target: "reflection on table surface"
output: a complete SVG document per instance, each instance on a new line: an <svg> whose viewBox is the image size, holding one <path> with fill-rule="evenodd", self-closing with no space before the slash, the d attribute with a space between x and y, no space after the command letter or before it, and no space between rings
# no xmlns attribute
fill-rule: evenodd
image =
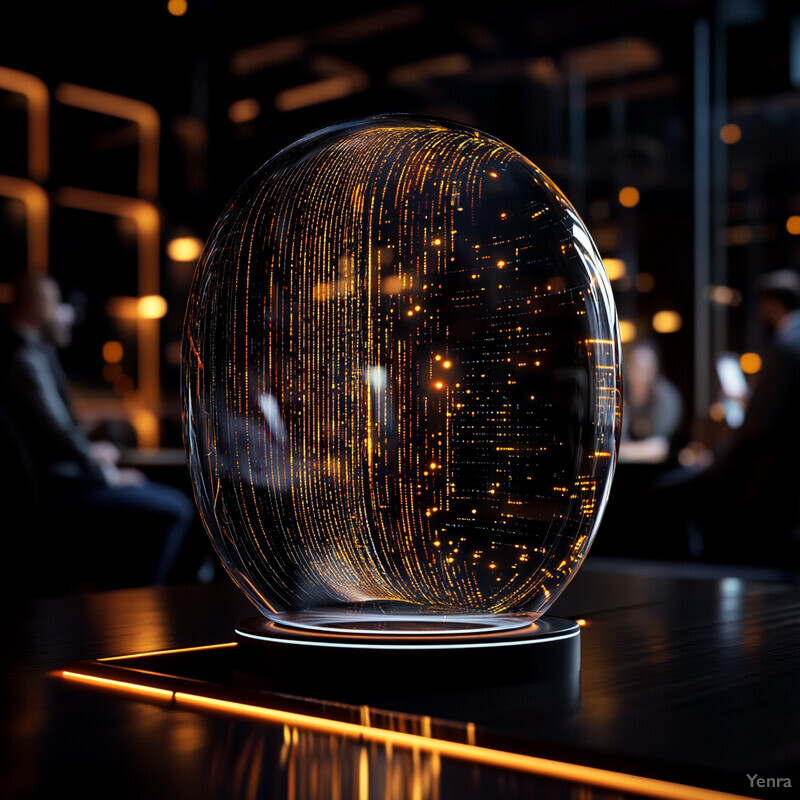
<svg viewBox="0 0 800 800"><path fill-rule="evenodd" d="M458 797L620 797L626 790L611 789L573 767L568 781L553 777L546 765L580 765L610 773L637 774L687 786L761 797L746 775L798 780L798 652L793 643L800 619L797 587L746 577L771 578L770 572L736 576L699 570L681 575L626 562L591 559L554 610L558 615L588 620L582 632L582 693L579 708L545 714L527 699L523 686L445 697L462 711L448 720L392 708L338 703L335 698L295 698L272 694L267 717L238 707L211 708L193 701L214 680L195 680L194 687L167 688L166 696L145 697L83 686L52 675L73 661L229 642L234 623L253 611L229 584L134 590L33 601L5 621L3 795L9 797L52 796L73 787L89 798L103 793L121 797ZM662 796L698 796L668 788ZM517 764L502 756L509 753L525 756ZM100 662L118 668L125 660Z"/></svg>

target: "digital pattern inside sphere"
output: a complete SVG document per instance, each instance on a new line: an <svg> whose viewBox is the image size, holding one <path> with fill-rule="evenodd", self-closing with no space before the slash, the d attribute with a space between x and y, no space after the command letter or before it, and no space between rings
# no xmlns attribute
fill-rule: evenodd
<svg viewBox="0 0 800 800"><path fill-rule="evenodd" d="M244 185L218 221L196 271L184 328L184 400L185 438L198 505L213 544L231 576L263 613L274 618L282 612L358 605L436 612L541 614L563 588L587 553L606 499L615 463L620 416L619 345L615 307L602 263L582 222L556 186L531 162L497 139L455 123L391 115L337 125L309 135L276 155Z"/></svg>

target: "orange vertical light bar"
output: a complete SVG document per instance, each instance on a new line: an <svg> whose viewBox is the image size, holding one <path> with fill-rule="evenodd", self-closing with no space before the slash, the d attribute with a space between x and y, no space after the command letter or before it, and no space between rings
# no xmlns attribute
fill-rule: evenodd
<svg viewBox="0 0 800 800"><path fill-rule="evenodd" d="M0 89L24 95L27 101L28 149L28 176L38 182L45 182L49 176L49 92L43 81L33 75L5 67L0 67Z"/></svg>
<svg viewBox="0 0 800 800"><path fill-rule="evenodd" d="M71 187L64 187L56 192L56 201L63 206L131 219L136 226L137 240L138 289L140 296L155 295L159 293L159 255L160 217L157 208L151 203L144 200ZM141 319L137 320L138 351L138 397L132 421L136 430L140 447L157 447L159 442L157 416L161 398L159 366L159 319Z"/></svg>
<svg viewBox="0 0 800 800"><path fill-rule="evenodd" d="M158 192L158 175L160 118L154 107L142 101L69 83L64 83L55 88L55 98L63 104L132 121L137 124L139 132L139 161L137 179L137 191L139 196L152 200L156 199Z"/></svg>
<svg viewBox="0 0 800 800"><path fill-rule="evenodd" d="M48 271L49 253L49 199L46 192L37 184L27 179L0 176L0 196L10 197L21 201L25 204L26 218L27 268L29 272L43 274Z"/></svg>

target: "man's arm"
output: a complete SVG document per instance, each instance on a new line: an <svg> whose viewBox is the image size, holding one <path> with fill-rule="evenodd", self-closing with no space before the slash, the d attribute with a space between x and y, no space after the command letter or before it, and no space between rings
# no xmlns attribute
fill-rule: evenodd
<svg viewBox="0 0 800 800"><path fill-rule="evenodd" d="M45 449L49 460L54 461L63 460L76 462L93 477L104 481L102 470L91 454L91 443L76 422L61 396L47 356L38 347L24 346L12 357L9 373L10 389L24 406L26 413L36 427L34 434L37 447Z"/></svg>

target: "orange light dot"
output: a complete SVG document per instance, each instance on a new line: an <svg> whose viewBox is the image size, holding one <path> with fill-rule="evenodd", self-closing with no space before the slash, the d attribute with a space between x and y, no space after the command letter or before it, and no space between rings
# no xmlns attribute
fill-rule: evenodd
<svg viewBox="0 0 800 800"><path fill-rule="evenodd" d="M414 310L418 312L419 311L421 310L421 306L417 305L414 308Z"/></svg>
<svg viewBox="0 0 800 800"><path fill-rule="evenodd" d="M682 316L677 311L671 310L663 310L656 313L652 319L652 325L654 330L659 333L671 333L676 332L682 328Z"/></svg>
<svg viewBox="0 0 800 800"><path fill-rule="evenodd" d="M503 268L506 264L507 263L503 260L501 260L497 262L498 269L499 268Z"/></svg>
<svg viewBox="0 0 800 800"><path fill-rule="evenodd" d="M762 359L757 353L751 352L745 352L740 357L740 366L743 372L747 374L755 374L760 371L762 364Z"/></svg>
<svg viewBox="0 0 800 800"><path fill-rule="evenodd" d="M617 258L604 258L603 263L608 279L611 281L619 280L626 275L626 265L624 260Z"/></svg>
<svg viewBox="0 0 800 800"><path fill-rule="evenodd" d="M445 386L444 385L442 381L438 381L434 384L437 389L441 389Z"/></svg>
<svg viewBox="0 0 800 800"><path fill-rule="evenodd" d="M185 262L191 262L198 259L202 251L203 243L199 238L190 236L183 236L172 239L167 246L167 254L170 259L174 261Z"/></svg>
<svg viewBox="0 0 800 800"><path fill-rule="evenodd" d="M800 215L792 215L787 219L786 224L786 230L792 235L800 235Z"/></svg>
<svg viewBox="0 0 800 800"><path fill-rule="evenodd" d="M438 238L433 240L433 244L436 246L442 245L441 244L441 239Z"/></svg>
<svg viewBox="0 0 800 800"><path fill-rule="evenodd" d="M437 464L435 462L431 462L430 467L431 470L433 470L437 468Z"/></svg>
<svg viewBox="0 0 800 800"><path fill-rule="evenodd" d="M447 369L451 368L452 364L449 360L445 360L442 365L445 369Z"/></svg>
<svg viewBox="0 0 800 800"><path fill-rule="evenodd" d="M164 317L167 312L167 303L164 297L157 295L146 295L138 298L138 316L142 319L159 319Z"/></svg>
<svg viewBox="0 0 800 800"><path fill-rule="evenodd" d="M498 173L494 172L491 172L489 173L492 178L496 178L498 177Z"/></svg>
<svg viewBox="0 0 800 800"><path fill-rule="evenodd" d="M118 363L122 360L123 354L123 348L120 342L116 341L108 341L103 345L102 354L104 361L110 364Z"/></svg>
<svg viewBox="0 0 800 800"><path fill-rule="evenodd" d="M258 100L254 98L246 98L233 102L228 109L228 117L231 122L235 124L239 124L251 121L255 119L261 114L262 108Z"/></svg>
<svg viewBox="0 0 800 800"><path fill-rule="evenodd" d="M169 0L167 7L169 13L174 16L183 16L188 9L188 5L187 0Z"/></svg>
<svg viewBox="0 0 800 800"><path fill-rule="evenodd" d="M639 190L632 186L627 186L622 188L619 192L618 198L621 205L627 208L635 207L639 203L640 197Z"/></svg>
<svg viewBox="0 0 800 800"><path fill-rule="evenodd" d="M716 422L720 422L725 420L726 414L724 403L716 402L709 407L709 415L712 420Z"/></svg>
<svg viewBox="0 0 800 800"><path fill-rule="evenodd" d="M413 316L413 310L409 310L408 309L407 314L409 317Z"/></svg>
<svg viewBox="0 0 800 800"><path fill-rule="evenodd" d="M626 320L619 320L620 339L624 343L632 341L636 338L636 326L634 322Z"/></svg>
<svg viewBox="0 0 800 800"><path fill-rule="evenodd" d="M719 133L721 140L726 144L733 144L737 142L741 139L742 133L741 129L738 125L731 123L722 126Z"/></svg>

